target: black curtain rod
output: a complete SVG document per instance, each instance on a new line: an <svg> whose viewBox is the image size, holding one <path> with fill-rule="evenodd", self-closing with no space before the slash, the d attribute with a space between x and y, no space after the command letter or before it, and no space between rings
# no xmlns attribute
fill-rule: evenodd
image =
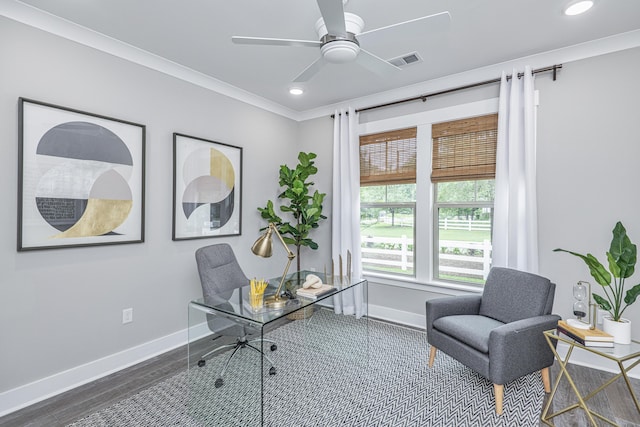
<svg viewBox="0 0 640 427"><path fill-rule="evenodd" d="M409 98L404 99L383 104L376 105L355 110L356 113L377 109L400 104L420 100L425 103L428 98L447 94L458 91L501 82L501 78L497 78L489 80L457 87ZM533 70L532 74L548 72L553 72L553 81L555 81L557 77L557 71L562 68L562 63L550 66ZM516 77L520 78L525 74L523 73L518 73ZM513 75L508 75L507 80L511 79ZM331 114L331 118L335 118L335 114Z"/></svg>

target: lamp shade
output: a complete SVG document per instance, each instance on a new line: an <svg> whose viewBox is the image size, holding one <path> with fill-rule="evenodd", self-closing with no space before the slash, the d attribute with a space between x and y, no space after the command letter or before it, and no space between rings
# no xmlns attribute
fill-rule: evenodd
<svg viewBox="0 0 640 427"><path fill-rule="evenodd" d="M267 258L272 256L272 229L269 227L266 232L257 239L253 245L251 249L254 254L258 256Z"/></svg>

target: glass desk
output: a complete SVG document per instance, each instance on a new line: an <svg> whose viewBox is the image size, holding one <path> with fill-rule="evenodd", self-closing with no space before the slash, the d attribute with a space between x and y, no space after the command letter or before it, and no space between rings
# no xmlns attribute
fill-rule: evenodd
<svg viewBox="0 0 640 427"><path fill-rule="evenodd" d="M551 419L557 416L577 408L583 408L593 426L597 425L594 416L612 425L618 425L587 407L587 402L597 394L605 389L622 376L626 384L630 395L639 413L640 413L640 405L634 392L627 373L640 363L640 342L634 341L627 345L616 344L612 347L587 347L567 337L558 334L555 329L544 332L545 337L559 364L561 371L556 380L553 388L542 414L541 419L545 424L553 426ZM587 351L615 362L618 366L620 372L602 385L584 396L581 395L566 368L568 362L575 348ZM556 412L549 414L550 407L563 375L566 377L577 398L578 402ZM570 345L564 362L557 352L554 341L563 342Z"/></svg>
<svg viewBox="0 0 640 427"><path fill-rule="evenodd" d="M188 361L187 384L189 395L189 414L195 420L205 425L246 426L276 425L283 416L298 416L305 408L296 408L295 401L301 394L316 395L320 398L333 399L337 396L323 396L317 381L324 377L325 384L328 377L339 379L340 369L348 369L352 372L362 370L362 378L366 380L369 351L367 300L368 281L334 277L335 292L313 299L291 298L283 308L275 309L266 307L256 310L248 303L249 285L228 293L191 301L188 308ZM364 299L361 318L334 314L333 309L321 308L322 302L331 303L334 297L356 287L360 288ZM295 296L297 273L288 275L287 289ZM279 278L270 280L264 295L274 294L280 282ZM247 335L247 345L236 347L237 337ZM319 273L301 272L303 280L306 275ZM333 281L330 277L323 279L324 284Z"/></svg>

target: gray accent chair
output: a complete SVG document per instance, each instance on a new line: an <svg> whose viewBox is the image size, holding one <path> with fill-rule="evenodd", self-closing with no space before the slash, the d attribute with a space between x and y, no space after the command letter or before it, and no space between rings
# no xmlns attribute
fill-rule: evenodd
<svg viewBox="0 0 640 427"><path fill-rule="evenodd" d="M236 289L248 286L250 282L243 272L230 245L224 243L207 246L197 249L195 255L198 270L205 304L219 307L233 311L232 307L229 301ZM259 338L249 339L249 335L260 331L250 329L246 324L241 324L220 315L207 314L207 323L210 330L216 334L235 337L235 344L224 345L216 348L203 355L198 362L199 367L205 366L206 358L217 352L232 348L233 350L223 367L215 384L216 389L224 384L224 375L235 354L241 349L248 348L258 352L268 360L270 364L269 375L275 375L276 371L272 360L257 347L252 344L263 342L271 343L270 350L275 351L277 347L274 341Z"/></svg>
<svg viewBox="0 0 640 427"><path fill-rule="evenodd" d="M551 313L555 292L555 284L541 276L512 269L493 267L488 275L482 295L458 296L431 299L426 302L426 317L427 337L430 345L429 368L433 365L438 348L447 354L491 381L494 386L495 408L498 415L503 413L504 385L520 377L541 370L545 392L550 393L549 367L554 363L554 356L543 335L543 331L555 328L560 317Z"/></svg>

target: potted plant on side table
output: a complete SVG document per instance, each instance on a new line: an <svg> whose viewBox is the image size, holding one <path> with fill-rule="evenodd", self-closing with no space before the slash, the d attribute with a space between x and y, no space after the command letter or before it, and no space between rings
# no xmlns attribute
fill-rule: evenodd
<svg viewBox="0 0 640 427"><path fill-rule="evenodd" d="M609 267L609 271L591 254L584 255L574 252L558 248L554 250L571 254L582 259L588 267L591 275L604 291L604 297L593 292L593 297L599 308L608 312L603 321L603 330L613 336L615 343L626 344L631 343L631 324L629 320L621 317L625 310L635 302L640 292L640 283L625 292L625 280L634 274L637 257L637 247L630 240L622 223L618 221L613 230L613 236L609 250L606 254Z"/></svg>

